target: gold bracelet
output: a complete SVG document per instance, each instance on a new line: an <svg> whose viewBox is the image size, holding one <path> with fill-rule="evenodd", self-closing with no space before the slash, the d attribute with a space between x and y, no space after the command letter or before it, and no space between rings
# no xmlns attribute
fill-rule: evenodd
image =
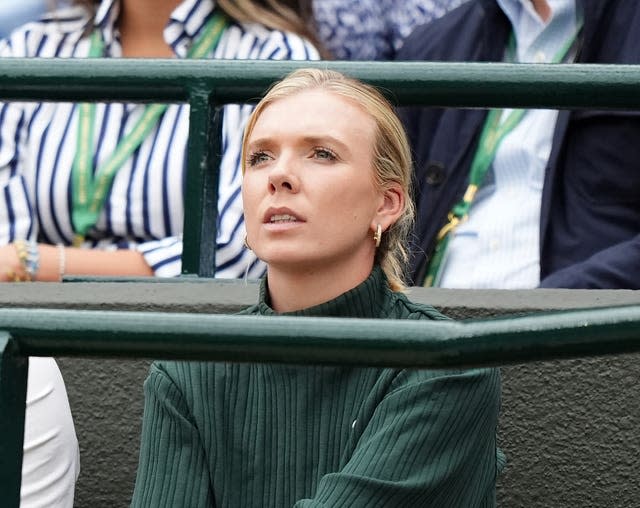
<svg viewBox="0 0 640 508"><path fill-rule="evenodd" d="M15 241L11 244L14 246L21 268L22 268L21 273L16 270L11 270L7 272L7 277L14 282L26 282L35 280L39 269L40 259L39 245L35 240L28 242L24 240L20 239Z"/></svg>
<svg viewBox="0 0 640 508"><path fill-rule="evenodd" d="M19 275L16 271L12 270L8 272L8 276L15 282L27 282L32 280L32 276L27 270L27 260L29 255L28 251L27 246L24 240L17 240L13 242L13 244L19 261L25 275Z"/></svg>
<svg viewBox="0 0 640 508"><path fill-rule="evenodd" d="M29 280L26 276L22 276L15 271L13 270L7 270L6 275L7 273L7 277L10 282L28 282Z"/></svg>

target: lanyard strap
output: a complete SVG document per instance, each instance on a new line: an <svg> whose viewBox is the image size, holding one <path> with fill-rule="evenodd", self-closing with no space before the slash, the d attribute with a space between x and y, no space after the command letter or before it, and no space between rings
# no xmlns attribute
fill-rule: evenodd
<svg viewBox="0 0 640 508"><path fill-rule="evenodd" d="M146 106L141 116L127 135L118 143L113 152L102 165L93 173L93 152L95 115L96 107L94 103L80 103L79 108L79 117L77 143L77 149L72 170L72 220L75 233L73 244L77 247L81 245L88 230L95 225L104 206L107 195L117 172L153 129L168 106L167 104L150 104ZM226 16L216 12L204 26L202 35L196 40L189 50L187 58L202 58L216 47L227 24ZM103 57L104 44L101 33L97 30L92 33L89 58Z"/></svg>
<svg viewBox="0 0 640 508"><path fill-rule="evenodd" d="M526 111L522 109L513 109L502 122L504 109L491 109L488 114L481 133L477 149L471 164L469 175L469 183L461 201L456 204L448 214L446 223L439 231L436 238L436 245L432 255L424 282L424 286L428 287L439 284L444 256L447 249L451 233L463 222L468 218L468 214L477 191L484 179L494 159L499 146L502 141L521 121ZM579 22L576 31L571 35L554 56L551 62L556 63L563 61L574 45L583 23ZM512 61L515 54L515 38L512 31L507 49Z"/></svg>

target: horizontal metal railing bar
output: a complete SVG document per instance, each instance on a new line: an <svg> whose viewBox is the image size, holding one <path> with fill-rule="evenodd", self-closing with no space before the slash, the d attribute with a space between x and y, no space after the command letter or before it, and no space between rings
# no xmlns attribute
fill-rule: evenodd
<svg viewBox="0 0 640 508"><path fill-rule="evenodd" d="M42 309L0 309L0 330L9 332L18 345L21 354L33 356L136 357L177 359L310 364L339 364L429 368L463 367L500 365L565 358L625 353L640 351L640 306L633 306L573 311L479 321L427 321L245 316L102 311L77 311Z"/></svg>
<svg viewBox="0 0 640 508"><path fill-rule="evenodd" d="M103 101L164 102L187 102L192 89L213 91L216 103L246 102L258 98L269 84L296 68L312 66L338 70L389 90L398 103L458 107L512 107L573 109L582 108L640 108L640 65L463 63L423 62L259 61L231 60L98 59L38 59L0 58L0 100Z"/></svg>

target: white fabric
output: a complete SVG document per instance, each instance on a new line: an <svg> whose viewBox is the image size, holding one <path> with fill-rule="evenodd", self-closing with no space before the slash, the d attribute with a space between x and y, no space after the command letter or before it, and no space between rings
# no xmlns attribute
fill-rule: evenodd
<svg viewBox="0 0 640 508"><path fill-rule="evenodd" d="M21 508L72 508L73 504L75 483L80 470L79 449L65 387L59 368L53 358L30 357L29 362L29 374L28 378L21 493Z"/></svg>

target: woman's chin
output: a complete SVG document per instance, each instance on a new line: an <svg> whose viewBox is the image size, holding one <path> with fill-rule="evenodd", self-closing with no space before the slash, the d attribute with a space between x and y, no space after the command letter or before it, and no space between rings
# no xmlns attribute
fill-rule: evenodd
<svg viewBox="0 0 640 508"><path fill-rule="evenodd" d="M291 242L290 244L271 245L260 249L256 249L256 255L269 266L270 269L284 272L317 271L319 267L324 265L325 261L316 249L311 249L308 244Z"/></svg>
<svg viewBox="0 0 640 508"><path fill-rule="evenodd" d="M271 267L281 270L289 268L292 269L298 269L303 265L313 265L315 260L311 260L309 256L305 256L302 252L281 249L275 250L276 249L266 252L262 255L258 254L261 260Z"/></svg>

